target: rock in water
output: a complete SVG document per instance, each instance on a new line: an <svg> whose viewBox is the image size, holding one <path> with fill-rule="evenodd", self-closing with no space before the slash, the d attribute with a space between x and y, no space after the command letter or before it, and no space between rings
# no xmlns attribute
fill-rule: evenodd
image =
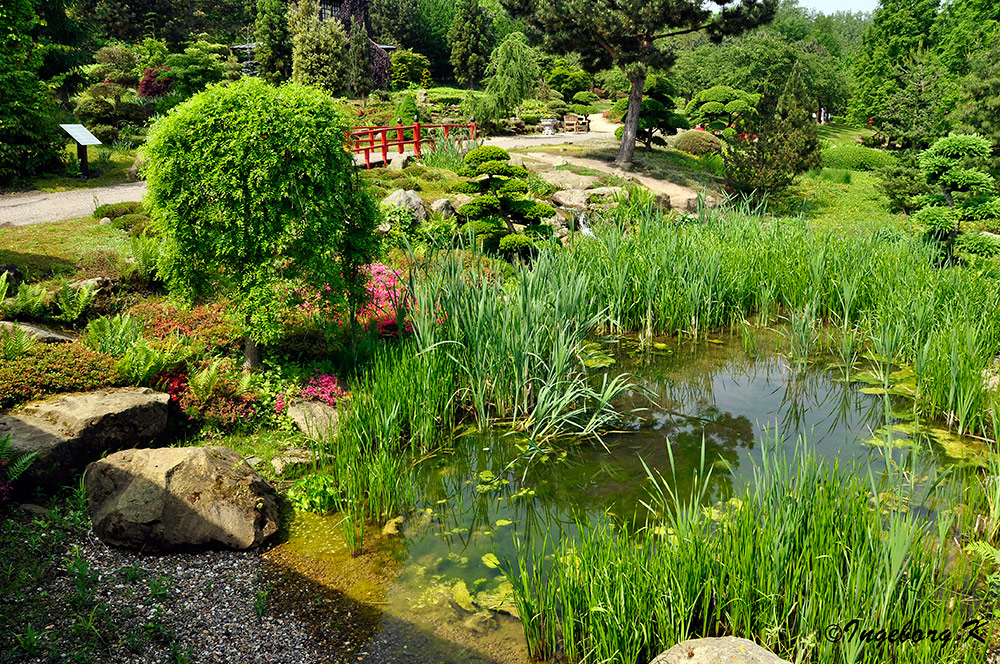
<svg viewBox="0 0 1000 664"><path fill-rule="evenodd" d="M693 639L681 642L653 659L649 664L790 664L757 644L746 639L730 636L725 637Z"/></svg>
<svg viewBox="0 0 1000 664"><path fill-rule="evenodd" d="M415 190L409 190L397 189L390 194L381 202L383 206L401 207L410 210L413 214L414 218L417 223L421 223L426 220L427 214L423 201Z"/></svg>
<svg viewBox="0 0 1000 664"><path fill-rule="evenodd" d="M104 543L152 553L199 548L246 549L260 545L278 530L277 493L236 452L224 447L190 447L184 448L132 449L122 451L90 464L84 476L87 503L95 533Z"/></svg>
<svg viewBox="0 0 1000 664"><path fill-rule="evenodd" d="M41 489L53 491L70 482L75 482L76 476L89 462L97 460L106 453L148 444L165 431L169 395L144 388L120 388L54 396L28 405L16 413L0 414L0 436L10 432L12 449L18 453L36 452L38 456L23 477L23 482Z"/></svg>

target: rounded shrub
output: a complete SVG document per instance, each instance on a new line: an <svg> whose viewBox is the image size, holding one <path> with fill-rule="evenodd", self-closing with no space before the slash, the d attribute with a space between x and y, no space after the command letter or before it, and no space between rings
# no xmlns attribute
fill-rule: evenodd
<svg viewBox="0 0 1000 664"><path fill-rule="evenodd" d="M526 193L530 190L528 184L522 180L514 179L509 179L502 181L497 190L498 194L521 194Z"/></svg>
<svg viewBox="0 0 1000 664"><path fill-rule="evenodd" d="M722 148L722 142L719 138L707 131L701 130L690 130L682 133L675 138L673 145L675 149L697 156L701 156L721 152Z"/></svg>
<svg viewBox="0 0 1000 664"><path fill-rule="evenodd" d="M913 216L914 223L924 226L929 234L938 237L945 236L955 231L957 224L955 216L953 212L950 208L943 206L928 206L916 212Z"/></svg>
<svg viewBox="0 0 1000 664"><path fill-rule="evenodd" d="M528 173L524 167L510 164L505 161L496 160L492 160L476 164L476 174L481 175L498 176L512 178L526 177Z"/></svg>
<svg viewBox="0 0 1000 664"><path fill-rule="evenodd" d="M496 161L509 161L511 155L505 150L495 146L484 145L470 151L465 155L464 160L466 165L474 167L487 162Z"/></svg>
<svg viewBox="0 0 1000 664"><path fill-rule="evenodd" d="M988 258L1000 255L1000 240L993 236L979 233L962 233L955 239L954 250L958 253L969 254Z"/></svg>
<svg viewBox="0 0 1000 664"><path fill-rule="evenodd" d="M573 102L578 104L589 105L598 102L600 98L595 93L588 91L581 91L574 94L572 98Z"/></svg>
<svg viewBox="0 0 1000 664"><path fill-rule="evenodd" d="M458 208L457 212L459 216L465 217L473 220L495 215L500 213L500 201L496 196L489 194L485 194Z"/></svg>
<svg viewBox="0 0 1000 664"><path fill-rule="evenodd" d="M514 216L529 224L534 224L550 218L557 213L554 208L546 204L529 199L527 200L507 200L503 201L505 208Z"/></svg>
<svg viewBox="0 0 1000 664"><path fill-rule="evenodd" d="M480 193L481 188L478 182L461 181L453 184L449 188L449 192L462 194L473 195Z"/></svg>
<svg viewBox="0 0 1000 664"><path fill-rule="evenodd" d="M141 202L120 202L118 203L110 203L101 205L96 208L93 214L94 219L99 219L107 217L113 220L126 215L132 214L141 215L146 213Z"/></svg>
<svg viewBox="0 0 1000 664"><path fill-rule="evenodd" d="M824 167L857 171L872 171L894 166L898 161L891 153L862 146L838 146L824 150L822 154Z"/></svg>
<svg viewBox="0 0 1000 664"><path fill-rule="evenodd" d="M526 235L518 233L514 233L503 236L499 241L497 248L498 252L508 258L525 257L531 255L535 249L535 241Z"/></svg>

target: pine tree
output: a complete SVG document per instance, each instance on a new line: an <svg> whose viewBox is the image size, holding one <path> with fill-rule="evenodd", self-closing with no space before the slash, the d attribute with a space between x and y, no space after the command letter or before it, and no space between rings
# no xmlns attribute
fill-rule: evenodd
<svg viewBox="0 0 1000 664"><path fill-rule="evenodd" d="M451 46L451 55L450 59L456 79L460 84L471 89L484 77L492 49L492 21L490 16L481 6L478 0L459 0L454 20L448 35Z"/></svg>
<svg viewBox="0 0 1000 664"><path fill-rule="evenodd" d="M418 9L416 0L372 0L369 9L369 16L372 28L372 34L379 43L389 43L406 48L412 47L416 36L414 30Z"/></svg>
<svg viewBox="0 0 1000 664"><path fill-rule="evenodd" d="M288 21L292 44L293 81L300 84L318 87L332 93L337 93L345 86L345 68L344 63L347 44L347 38L339 21L335 19L321 20L317 0L301 0L290 9Z"/></svg>
<svg viewBox="0 0 1000 664"><path fill-rule="evenodd" d="M630 80L629 106L616 163L626 167L631 163L637 135L641 101L649 67L667 68L673 63L670 37L702 31L717 42L727 35L735 35L770 21L777 5L777 0L744 0L738 3L709 2L705 0L606 0L596 4L591 0L502 0L503 5L514 17L524 17L543 33L546 50L557 53L579 52L587 69L593 72L617 66Z"/></svg>
<svg viewBox="0 0 1000 664"><path fill-rule="evenodd" d="M255 26L255 38L258 43L255 52L261 76L272 82L279 82L290 77L292 64L291 51L291 43L288 22L288 8L286 0L257 0L257 16Z"/></svg>
<svg viewBox="0 0 1000 664"><path fill-rule="evenodd" d="M777 127L790 134L795 157L792 167L793 172L797 174L819 167L822 163L816 122L812 117L812 109L813 105L803 79L801 61L796 61L783 92L777 103L776 113Z"/></svg>
<svg viewBox="0 0 1000 664"><path fill-rule="evenodd" d="M351 27L347 61L347 70L348 86L355 97L366 98L374 87L370 41L364 26L352 20Z"/></svg>

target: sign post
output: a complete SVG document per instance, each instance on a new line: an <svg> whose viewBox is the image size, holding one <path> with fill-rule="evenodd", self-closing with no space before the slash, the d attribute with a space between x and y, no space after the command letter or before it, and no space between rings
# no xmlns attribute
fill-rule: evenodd
<svg viewBox="0 0 1000 664"><path fill-rule="evenodd" d="M60 124L60 127L76 141L77 145L77 152L80 163L81 173L85 179L89 176L89 170L87 150L87 145L102 145L101 141L94 136L83 124Z"/></svg>

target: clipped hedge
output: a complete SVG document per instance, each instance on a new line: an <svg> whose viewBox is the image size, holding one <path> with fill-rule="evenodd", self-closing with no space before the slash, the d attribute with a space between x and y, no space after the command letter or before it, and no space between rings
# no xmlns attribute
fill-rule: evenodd
<svg viewBox="0 0 1000 664"><path fill-rule="evenodd" d="M702 130L689 130L680 134L674 139L673 146L676 149L697 156L702 156L708 154L719 153L722 149L722 141L710 132Z"/></svg>
<svg viewBox="0 0 1000 664"><path fill-rule="evenodd" d="M510 155L507 151L501 148L494 146L485 145L471 150L464 156L465 165L475 167L486 162L497 161L509 161Z"/></svg>
<svg viewBox="0 0 1000 664"><path fill-rule="evenodd" d="M879 150L862 146L838 146L823 150L822 155L824 167L857 171L872 171L896 165L898 160L892 154Z"/></svg>

